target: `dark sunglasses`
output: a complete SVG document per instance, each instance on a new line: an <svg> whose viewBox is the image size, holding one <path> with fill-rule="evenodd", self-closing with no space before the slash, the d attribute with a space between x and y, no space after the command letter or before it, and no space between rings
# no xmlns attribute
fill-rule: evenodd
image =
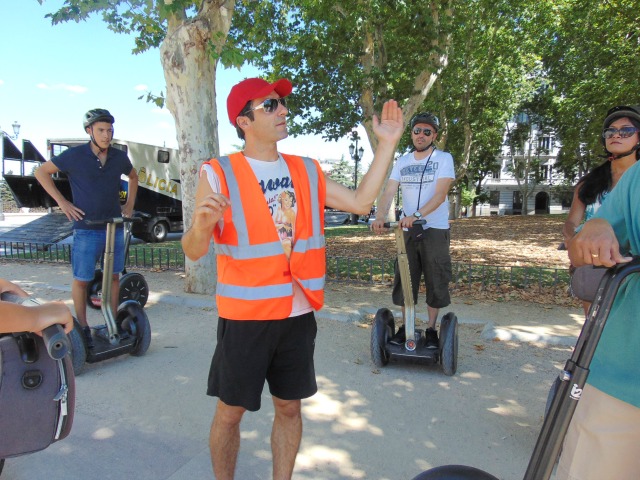
<svg viewBox="0 0 640 480"><path fill-rule="evenodd" d="M286 108L286 98L271 98L267 99L260 104L255 107L251 108L250 112L262 108L268 114L272 113L277 110L279 104Z"/></svg>
<svg viewBox="0 0 640 480"><path fill-rule="evenodd" d="M413 134L415 135L419 135L423 132L425 136L429 136L432 135L432 130L428 128L421 128L417 127L413 129Z"/></svg>
<svg viewBox="0 0 640 480"><path fill-rule="evenodd" d="M618 135L622 138L627 138L631 136L635 133L639 131L638 128L632 127L623 127L619 129L613 128L607 128L603 130L602 137L608 139L612 138L613 136Z"/></svg>

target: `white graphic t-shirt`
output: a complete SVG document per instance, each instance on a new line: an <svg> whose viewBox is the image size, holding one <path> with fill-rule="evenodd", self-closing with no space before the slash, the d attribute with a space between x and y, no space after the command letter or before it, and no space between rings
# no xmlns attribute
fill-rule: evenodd
<svg viewBox="0 0 640 480"><path fill-rule="evenodd" d="M273 162L262 161L246 157L248 162L251 167L262 190L284 250L285 255L289 258L293 247L295 228L295 221L297 213L297 205L295 193L287 164L280 154L278 160ZM292 311L290 316L297 316L312 311L313 309L297 282L293 282L293 288L294 294ZM220 181L210 165L205 164L202 170L207 176L210 185L214 193L220 193Z"/></svg>
<svg viewBox="0 0 640 480"><path fill-rule="evenodd" d="M403 216L410 216L432 198L435 193L437 181L441 178L455 178L453 159L450 154L436 149L432 154L421 160L416 160L413 151L399 158L394 165L391 173L390 178L399 182L402 190L402 196ZM435 210L425 217L426 223L425 228L449 229L449 203L446 197L444 202Z"/></svg>

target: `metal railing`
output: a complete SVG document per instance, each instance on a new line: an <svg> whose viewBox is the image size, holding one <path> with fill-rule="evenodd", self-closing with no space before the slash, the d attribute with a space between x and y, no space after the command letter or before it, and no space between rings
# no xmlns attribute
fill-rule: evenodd
<svg viewBox="0 0 640 480"><path fill-rule="evenodd" d="M508 286L523 289L565 294L570 280L569 270L561 268L550 268L527 266L506 266L459 262L453 262L451 286L453 290L471 288L477 288L484 290L490 287ZM342 283L375 284L389 284L393 282L394 274L394 259L377 259L353 257L327 256L327 280ZM70 263L71 253L71 245L6 242L0 242L0 260L30 261L50 263ZM184 271L185 257L181 249L176 248L131 246L129 253L127 268Z"/></svg>

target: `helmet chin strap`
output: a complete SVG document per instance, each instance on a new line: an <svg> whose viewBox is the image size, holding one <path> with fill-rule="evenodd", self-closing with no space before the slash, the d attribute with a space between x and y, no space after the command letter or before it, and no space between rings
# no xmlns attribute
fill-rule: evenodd
<svg viewBox="0 0 640 480"><path fill-rule="evenodd" d="M90 125L90 129L91 133L90 134L91 142L98 148L99 152L99 153L103 153L107 151L108 150L108 146L107 148L103 148L99 146L97 142L95 140L93 133L93 125Z"/></svg>
<svg viewBox="0 0 640 480"><path fill-rule="evenodd" d="M616 159L625 157L635 152L639 149L640 149L640 143L638 143L631 149L629 151L618 154L611 154L610 152L606 152L610 154L607 157L609 161L611 161L616 160Z"/></svg>

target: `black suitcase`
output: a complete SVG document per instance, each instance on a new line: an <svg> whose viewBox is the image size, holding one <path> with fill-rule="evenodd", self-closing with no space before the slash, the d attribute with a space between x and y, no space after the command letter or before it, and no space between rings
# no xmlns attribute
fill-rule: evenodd
<svg viewBox="0 0 640 480"><path fill-rule="evenodd" d="M0 473L5 458L26 454L45 449L52 443L65 438L72 428L75 403L75 378L71 358L67 353L69 349L68 339L60 326L56 325L47 329L42 337L29 333L3 334L0 338ZM20 297L3 295L2 299L12 301ZM29 300L21 299L19 303L28 304Z"/></svg>

